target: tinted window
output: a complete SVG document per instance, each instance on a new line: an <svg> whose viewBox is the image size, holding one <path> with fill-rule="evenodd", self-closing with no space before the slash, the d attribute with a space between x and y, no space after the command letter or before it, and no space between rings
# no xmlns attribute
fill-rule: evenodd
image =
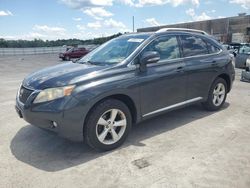
<svg viewBox="0 0 250 188"><path fill-rule="evenodd" d="M178 58L180 57L180 53L178 45L178 41L177 41L176 37L172 36L167 36L165 37L161 37L157 39L152 42L144 49L142 53L149 51L157 51L160 55L160 62L166 60Z"/></svg>
<svg viewBox="0 0 250 188"><path fill-rule="evenodd" d="M208 49L206 43L200 38L192 36L184 35L185 36L181 36L182 43L183 47L184 56L186 57L191 56L202 55L210 53L208 51Z"/></svg>

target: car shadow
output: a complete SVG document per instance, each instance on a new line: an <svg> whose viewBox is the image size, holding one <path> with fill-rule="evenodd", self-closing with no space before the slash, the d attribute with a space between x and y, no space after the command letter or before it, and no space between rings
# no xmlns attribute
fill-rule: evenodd
<svg viewBox="0 0 250 188"><path fill-rule="evenodd" d="M144 147L145 145L142 141L160 134L180 127L197 120L211 115L216 112L209 112L202 109L201 105L193 105L185 108L167 113L145 121L134 126L127 140L123 145L123 146L113 151L105 152L101 153L94 151L82 143L75 143L59 137L53 134L30 125L28 125L20 129L14 137L11 142L10 148L12 153L17 159L38 169L51 172L58 171L82 164L115 151L133 145L139 147ZM225 110L230 104L226 102L222 110Z"/></svg>

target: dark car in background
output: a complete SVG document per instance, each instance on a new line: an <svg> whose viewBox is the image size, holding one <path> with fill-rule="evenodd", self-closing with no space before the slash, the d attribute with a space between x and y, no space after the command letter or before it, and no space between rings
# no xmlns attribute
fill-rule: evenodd
<svg viewBox="0 0 250 188"><path fill-rule="evenodd" d="M16 97L16 109L19 115L31 124L57 133L61 136L71 140L80 141L85 140L88 145L95 149L104 151L113 149L121 145L127 137L132 125L160 114L196 103L202 103L207 110L214 111L221 109L232 86L235 76L231 55L214 39L202 31L183 29L173 29L165 28L156 32L131 34L124 35L107 42L74 63L69 62L43 69L28 76L24 79Z"/></svg>
<svg viewBox="0 0 250 188"><path fill-rule="evenodd" d="M246 60L250 58L250 44L249 44L245 43L247 44L242 44L239 49L239 51L235 59L235 67L238 68L246 68L246 62L248 61Z"/></svg>
<svg viewBox="0 0 250 188"><path fill-rule="evenodd" d="M80 58L84 56L90 52L90 51L83 47L77 48L79 47L75 47L68 49L66 52L62 53L59 54L59 58L63 59L61 60L66 60L68 61L72 59L75 59Z"/></svg>

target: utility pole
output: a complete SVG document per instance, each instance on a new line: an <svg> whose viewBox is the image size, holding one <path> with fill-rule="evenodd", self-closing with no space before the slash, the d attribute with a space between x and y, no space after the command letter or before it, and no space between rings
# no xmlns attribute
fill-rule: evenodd
<svg viewBox="0 0 250 188"><path fill-rule="evenodd" d="M134 17L133 15L132 19L133 31L134 33Z"/></svg>

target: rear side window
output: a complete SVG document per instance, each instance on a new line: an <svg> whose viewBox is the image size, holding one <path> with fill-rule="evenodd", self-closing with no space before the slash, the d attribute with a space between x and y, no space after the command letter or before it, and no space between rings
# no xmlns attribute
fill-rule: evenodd
<svg viewBox="0 0 250 188"><path fill-rule="evenodd" d="M142 53L149 51L157 51L160 55L160 62L167 60L176 59L176 58L180 58L180 52L177 39L175 36L164 36L158 38L152 42L144 49Z"/></svg>
<svg viewBox="0 0 250 188"><path fill-rule="evenodd" d="M195 56L198 55L202 55L209 54L209 51L206 42L201 39L201 38L193 36L186 35L183 35L182 37L181 35L181 39L183 47L183 52L185 57Z"/></svg>

